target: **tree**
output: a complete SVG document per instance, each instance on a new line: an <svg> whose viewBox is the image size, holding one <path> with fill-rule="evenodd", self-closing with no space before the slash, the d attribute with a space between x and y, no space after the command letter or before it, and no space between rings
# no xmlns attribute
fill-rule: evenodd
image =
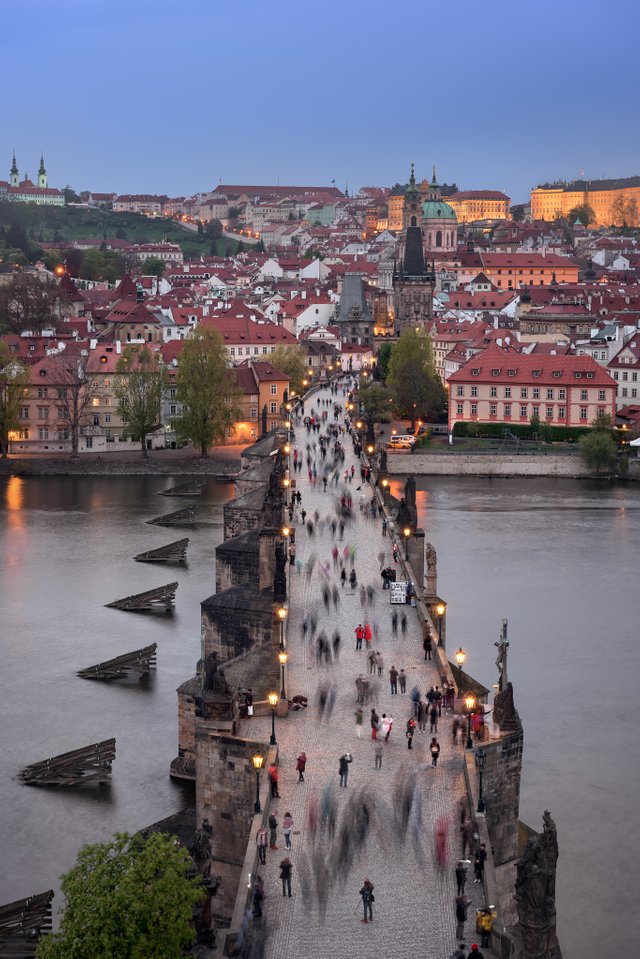
<svg viewBox="0 0 640 959"><path fill-rule="evenodd" d="M205 230L204 231L204 236L212 242L222 236L223 232L223 225L219 219L215 218L208 222Z"/></svg>
<svg viewBox="0 0 640 959"><path fill-rule="evenodd" d="M592 431L608 433L613 429L613 421L611 415L600 408L591 424Z"/></svg>
<svg viewBox="0 0 640 959"><path fill-rule="evenodd" d="M595 214L592 207L588 203L584 203L575 206L568 211L567 215L567 219L572 225L577 218L586 228L595 221Z"/></svg>
<svg viewBox="0 0 640 959"><path fill-rule="evenodd" d="M580 456L588 468L596 472L611 468L615 462L616 450L615 442L608 433L600 431L591 431L580 439L579 444Z"/></svg>
<svg viewBox="0 0 640 959"><path fill-rule="evenodd" d="M221 333L212 329L204 328L195 330L187 340L179 357L176 381L178 399L183 403L183 414L175 423L178 435L183 439L189 439L200 448L202 458L206 457L211 446L224 438L226 429L232 426L241 414L240 398L241 394L233 369L228 366L226 350Z"/></svg>
<svg viewBox="0 0 640 959"><path fill-rule="evenodd" d="M165 271L166 265L164 261L157 257L149 256L144 262L142 266L142 271L143 275L161 277Z"/></svg>
<svg viewBox="0 0 640 959"><path fill-rule="evenodd" d="M3 459L8 456L10 432L18 429L20 424L19 419L20 406L28 388L30 379L28 370L13 358L8 347L4 342L0 341L0 453Z"/></svg>
<svg viewBox="0 0 640 959"><path fill-rule="evenodd" d="M81 203L81 197L68 185L63 189L65 204L74 203Z"/></svg>
<svg viewBox="0 0 640 959"><path fill-rule="evenodd" d="M240 209L235 206L231 206L228 211L228 219L230 223L236 223L239 218L240 214Z"/></svg>
<svg viewBox="0 0 640 959"><path fill-rule="evenodd" d="M380 347L377 356L377 366L376 368L377 378L384 382L387 378L389 369L389 364L393 348L393 343L383 343Z"/></svg>
<svg viewBox="0 0 640 959"><path fill-rule="evenodd" d="M51 364L52 379L55 384L56 392L53 403L58 413L58 423L69 430L72 446L72 455L77 456L80 430L88 421L91 404L98 391L97 381L88 379L86 372L86 357L70 354L65 352L52 359Z"/></svg>
<svg viewBox="0 0 640 959"><path fill-rule="evenodd" d="M204 895L197 877L188 875L194 865L186 849L168 834L152 833L145 837L115 834L111 842L87 845L80 850L75 866L62 877L61 887L66 903L58 932L40 939L37 948L37 959L167 959L180 959L195 936L192 922L193 908Z"/></svg>
<svg viewBox="0 0 640 959"><path fill-rule="evenodd" d="M425 333L417 333L413 327L404 331L394 346L389 363L389 370L387 384L391 390L396 407L402 416L411 416L413 429L417 415L425 416L432 412L446 408L446 392L434 369L430 337Z"/></svg>
<svg viewBox="0 0 640 959"><path fill-rule="evenodd" d="M300 395L303 390L303 384L302 382L305 377L306 369L303 351L300 345L281 345L277 347L274 352L269 355L269 362L278 369L290 377L289 395L295 394Z"/></svg>
<svg viewBox="0 0 640 959"><path fill-rule="evenodd" d="M50 280L44 281L30 274L18 274L6 285L0 287L0 329L17 333L28 331L40 335L45 328L56 328L59 318L59 310L60 296L57 284Z"/></svg>
<svg viewBox="0 0 640 959"><path fill-rule="evenodd" d="M148 456L146 441L146 436L160 425L160 409L166 382L166 371L159 356L146 347L139 350L130 346L125 351L117 365L118 376L114 382L114 392L118 400L118 412L126 429L135 441L140 441L144 458Z"/></svg>
<svg viewBox="0 0 640 959"><path fill-rule="evenodd" d="M389 422L391 418L392 404L393 400L390 390L382 384L373 382L368 382L359 387L358 394L359 403L364 407L364 418L367 424L367 438L369 442L375 442L374 423Z"/></svg>
<svg viewBox="0 0 640 959"><path fill-rule="evenodd" d="M530 419L530 431L531 435L538 435L540 431L540 427L541 423L539 415L537 413L533 413Z"/></svg>

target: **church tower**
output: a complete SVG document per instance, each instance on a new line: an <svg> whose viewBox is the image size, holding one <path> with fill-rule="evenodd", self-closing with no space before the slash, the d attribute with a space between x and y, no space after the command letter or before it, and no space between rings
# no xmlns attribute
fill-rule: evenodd
<svg viewBox="0 0 640 959"><path fill-rule="evenodd" d="M41 154L40 166L38 172L38 187L42 189L47 189L47 175L46 170L44 164L43 154Z"/></svg>
<svg viewBox="0 0 640 959"><path fill-rule="evenodd" d="M10 186L15 187L19 186L19 173L16 161L15 152L14 150L12 165L10 173Z"/></svg>
<svg viewBox="0 0 640 959"><path fill-rule="evenodd" d="M410 178L405 195L402 233L399 248L399 264L394 271L393 283L396 330L400 331L411 326L422 326L432 314L432 300L434 279L425 262L423 242L421 199L412 164Z"/></svg>

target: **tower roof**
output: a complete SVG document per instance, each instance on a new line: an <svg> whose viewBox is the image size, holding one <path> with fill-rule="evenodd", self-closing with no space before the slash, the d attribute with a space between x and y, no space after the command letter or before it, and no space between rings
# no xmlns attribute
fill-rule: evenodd
<svg viewBox="0 0 640 959"><path fill-rule="evenodd" d="M457 220L456 214L451 206L442 200L426 200L422 206L422 214L425 219L436 219Z"/></svg>
<svg viewBox="0 0 640 959"><path fill-rule="evenodd" d="M422 234L419 226L407 227L403 264L403 273L408 276L412 276L417 277L426 275L425 263L422 242Z"/></svg>
<svg viewBox="0 0 640 959"><path fill-rule="evenodd" d="M43 152L41 154L40 166L37 174L42 175L46 175L46 170L44 164Z"/></svg>
<svg viewBox="0 0 640 959"><path fill-rule="evenodd" d="M18 170L16 161L15 150L13 153L12 165L11 170L11 174L18 174Z"/></svg>
<svg viewBox="0 0 640 959"><path fill-rule="evenodd" d="M342 292L340 298L338 312L336 318L337 323L351 322L355 317L364 321L371 321L371 315L365 298L361 273L345 273Z"/></svg>

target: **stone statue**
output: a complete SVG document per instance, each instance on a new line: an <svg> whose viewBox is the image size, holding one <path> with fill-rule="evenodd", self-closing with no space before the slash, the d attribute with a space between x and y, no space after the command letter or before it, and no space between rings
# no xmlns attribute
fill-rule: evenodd
<svg viewBox="0 0 640 959"><path fill-rule="evenodd" d="M276 544L275 551L274 597L276 602L283 602L286 598L287 594L286 573L286 564L287 562L284 547L281 541Z"/></svg>
<svg viewBox="0 0 640 959"><path fill-rule="evenodd" d="M556 934L555 882L558 854L557 831L549 812L545 810L543 818L543 833L529 839L523 855L517 865L517 876L515 888L515 899L519 919L515 930L522 940L522 949L519 954L524 959L560 959L560 950Z"/></svg>
<svg viewBox="0 0 640 959"><path fill-rule="evenodd" d="M379 469L382 474L386 473L388 468L387 457L387 452L386 447L383 447L380 452L379 461Z"/></svg>
<svg viewBox="0 0 640 959"><path fill-rule="evenodd" d="M427 542L426 549L426 596L437 596L437 555L433 544Z"/></svg>
<svg viewBox="0 0 640 959"><path fill-rule="evenodd" d="M409 515L409 519L408 523L414 530L417 526L417 522L416 489L415 478L410 474L405 483L405 499Z"/></svg>
<svg viewBox="0 0 640 959"><path fill-rule="evenodd" d="M404 527L411 526L410 513L406 502L404 498L402 498L398 507L396 516L396 520L398 528L401 532Z"/></svg>
<svg viewBox="0 0 640 959"><path fill-rule="evenodd" d="M507 637L508 621L503 618L501 630L500 639L494 644L498 649L498 655L496 661L496 666L499 672L498 688L501 693L504 690L508 682L507 667L507 656L509 645L509 641Z"/></svg>
<svg viewBox="0 0 640 959"><path fill-rule="evenodd" d="M205 818L200 829L196 830L193 844L190 850L192 856L196 864L198 871L202 872L202 866L207 864L210 870L210 862L212 855L212 848L211 843L213 831L208 819Z"/></svg>
<svg viewBox="0 0 640 959"><path fill-rule="evenodd" d="M514 705L513 688L510 681L503 690L496 692L494 699L493 713L494 719L501 731L512 731L519 728L520 722L519 716Z"/></svg>

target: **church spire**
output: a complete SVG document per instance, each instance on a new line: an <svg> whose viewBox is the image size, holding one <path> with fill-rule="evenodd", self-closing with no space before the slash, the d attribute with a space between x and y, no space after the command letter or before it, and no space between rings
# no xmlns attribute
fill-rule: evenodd
<svg viewBox="0 0 640 959"><path fill-rule="evenodd" d="M41 153L40 167L38 171L38 186L43 189L47 187L47 175L44 163L43 153Z"/></svg>
<svg viewBox="0 0 640 959"><path fill-rule="evenodd" d="M13 153L12 165L10 173L10 186L18 186L19 182L19 172L17 166L15 153L15 149Z"/></svg>

